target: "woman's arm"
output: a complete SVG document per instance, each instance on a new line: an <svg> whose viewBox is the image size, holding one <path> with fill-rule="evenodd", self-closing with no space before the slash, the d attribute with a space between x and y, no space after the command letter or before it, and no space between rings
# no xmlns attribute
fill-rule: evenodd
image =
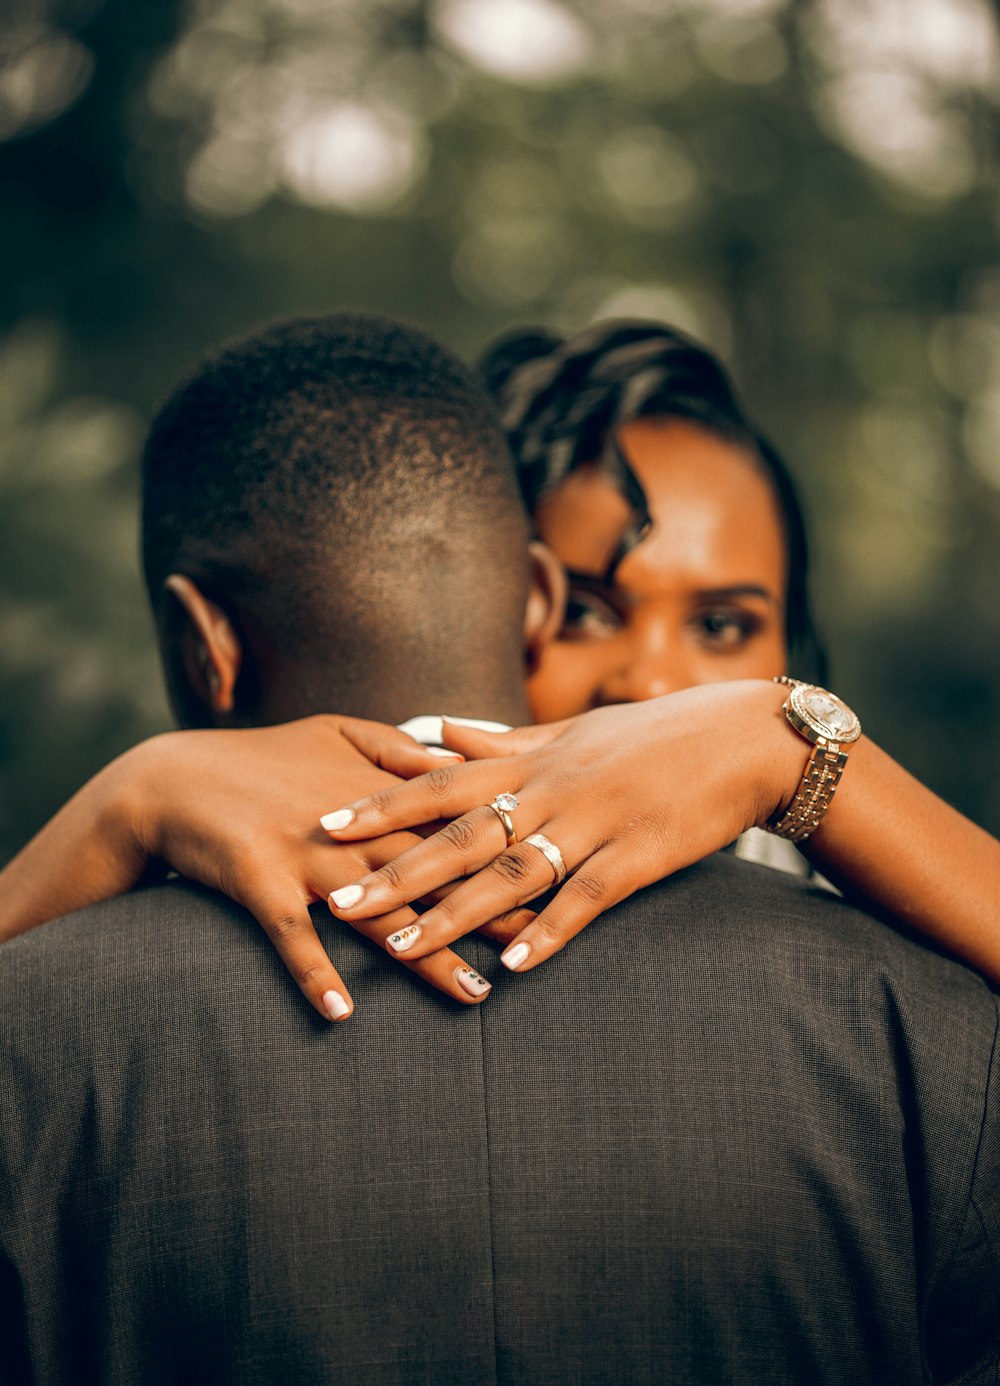
<svg viewBox="0 0 1000 1386"><path fill-rule="evenodd" d="M106 766L72 797L0 873L0 940L6 940L35 926L85 906L127 892L141 880L151 863L151 853L143 845L141 800L136 804L132 788L142 782L145 765L154 759L158 738L139 745Z"/></svg>
<svg viewBox="0 0 1000 1386"><path fill-rule="evenodd" d="M788 691L769 683L749 681L704 686L631 706L600 709L553 727L530 728L499 736L450 727L447 742L468 755L506 756L442 769L349 807L333 836L341 841L402 828L434 814L457 820L392 863L391 873L373 872L336 895L331 907L346 920L370 918L459 875L475 874L419 921L420 936L405 949L410 957L454 939L487 918L552 888L556 868L524 838L539 832L558 847L570 874L564 886L503 954L508 965L524 971L552 955L596 915L635 890L717 850L751 825L764 825L793 798L810 749L788 725L781 709ZM854 745L833 803L803 851L852 899L898 920L957 954L1000 984L1000 843L938 799L865 737ZM485 806L502 790L519 799L513 818L521 843L507 849L497 814Z"/></svg>
<svg viewBox="0 0 1000 1386"><path fill-rule="evenodd" d="M1000 842L943 801L865 736L851 749L848 766L823 821L801 848L810 861L853 901L891 917L944 947L1000 985Z"/></svg>
<svg viewBox="0 0 1000 1386"><path fill-rule="evenodd" d="M327 1019L345 1019L353 1008L349 992L326 954L307 909L338 885L384 863L419 839L409 832L379 844L352 844L335 849L317 823L333 784L349 793L370 793L394 785L397 774L418 774L442 760L394 729L355 719L317 716L284 726L250 730L179 732L154 738L128 751L90 780L0 874L0 941L72 910L123 893L142 881L152 863L164 863L192 879L229 895L254 913L310 1003ZM490 988L448 949L412 965L420 976L461 1002L480 1001ZM378 941L417 918L408 907L366 932Z"/></svg>

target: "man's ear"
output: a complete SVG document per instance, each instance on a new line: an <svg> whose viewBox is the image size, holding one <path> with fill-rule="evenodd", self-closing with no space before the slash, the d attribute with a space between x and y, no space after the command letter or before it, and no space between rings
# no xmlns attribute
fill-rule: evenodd
<svg viewBox="0 0 1000 1386"><path fill-rule="evenodd" d="M191 694L215 716L224 716L234 711L236 682L243 662L242 644L227 613L218 605L206 597L189 577L175 573L165 578L164 587L178 603L185 617L180 626L179 647L174 653L174 665L181 668Z"/></svg>
<svg viewBox="0 0 1000 1386"><path fill-rule="evenodd" d="M553 551L541 542L533 541L529 546L532 565L531 584L525 609L524 630L524 646L527 669L529 673L534 671L546 646L554 639L562 624L567 596L567 581L564 569Z"/></svg>

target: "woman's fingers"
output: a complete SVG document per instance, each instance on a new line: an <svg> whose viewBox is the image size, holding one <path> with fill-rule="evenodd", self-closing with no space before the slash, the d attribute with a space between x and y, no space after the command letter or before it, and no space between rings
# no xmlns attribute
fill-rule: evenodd
<svg viewBox="0 0 1000 1386"><path fill-rule="evenodd" d="M388 939L389 946L416 957L442 946L511 913L548 891L553 883L552 868L539 852L528 843L515 844L498 855L470 879L457 886L454 891L419 918L412 932L399 939L393 934Z"/></svg>
<svg viewBox="0 0 1000 1386"><path fill-rule="evenodd" d="M253 913L304 996L319 1014L329 1021L342 1021L353 1015L354 1004L349 991L329 957L315 929L306 904L294 881L287 881L284 889L273 885L244 892L240 901ZM490 993L490 984L453 951L444 947L430 956L411 961L398 959L431 986L463 1004L478 1004ZM410 909L401 909L379 921L358 921L357 928L392 956L396 956L394 949L386 947L386 937L408 927L417 917Z"/></svg>
<svg viewBox="0 0 1000 1386"><path fill-rule="evenodd" d="M469 879L456 885L435 907L393 932L382 930L387 948L409 958L418 958L475 929L506 944L500 959L510 971L527 971L554 955L588 924L613 905L662 874L639 843L624 853L620 841L588 855L586 847L577 854L569 841L565 858L554 842L554 828L537 835L548 850L527 840L507 849ZM536 912L523 905L557 887L550 901ZM571 872L560 885L556 878L556 864L560 862ZM350 919L350 908L337 911Z"/></svg>
<svg viewBox="0 0 1000 1386"><path fill-rule="evenodd" d="M452 764L461 763L463 758L460 752L424 746L405 733L377 722L347 717L336 717L337 726L342 735L377 767L408 780L431 771L444 761Z"/></svg>
<svg viewBox="0 0 1000 1386"><path fill-rule="evenodd" d="M502 768L488 761L475 764L442 764L432 772L403 784L393 786L323 816L320 820L321 825L334 841L347 841L380 836L388 832L418 825L442 818L455 818L477 807L489 805L501 791L517 793L517 784L506 782Z"/></svg>
<svg viewBox="0 0 1000 1386"><path fill-rule="evenodd" d="M522 930L501 955L501 961L510 971L521 972L530 970L553 955L599 915L637 888L635 880L616 858L616 853L610 848L600 850L586 860L567 880L548 905Z"/></svg>
<svg viewBox="0 0 1000 1386"><path fill-rule="evenodd" d="M537 917L537 911L521 906L479 926L477 931L479 935L504 948L513 941L524 928Z"/></svg>
<svg viewBox="0 0 1000 1386"><path fill-rule="evenodd" d="M389 910L420 899L436 889L479 870L502 852L506 842L506 831L498 814L490 806L481 806L445 825L433 835L371 873L346 886L334 890L329 897L332 911L349 921L383 915ZM521 901L509 897L500 908L483 918L490 918Z"/></svg>
<svg viewBox="0 0 1000 1386"><path fill-rule="evenodd" d="M442 720L442 735L446 747L460 753L466 758L478 760L507 757L527 752L548 744L562 734L568 723L561 722L517 728L504 732L490 732L468 725L461 719L455 719L445 716Z"/></svg>
<svg viewBox="0 0 1000 1386"><path fill-rule="evenodd" d="M356 931L375 943L436 989L465 1004L473 1004L483 1001L491 989L490 983L449 948L441 948L417 960L411 960L400 956L397 950L388 945L389 937L408 937L409 931L419 927L418 916L409 908L401 908L377 919L351 921Z"/></svg>
<svg viewBox="0 0 1000 1386"><path fill-rule="evenodd" d="M421 957L537 898L553 886L555 878L554 866L538 847L527 841L494 853L482 868L454 887L445 897L405 929L388 935L387 942L390 948L409 957ZM335 892L331 898L331 908L340 916L350 921L373 908L372 896L393 893L379 878L394 871L394 864L375 875L371 892L356 900L351 892L361 886ZM422 873L419 859L426 855L435 856L443 849L435 847L435 840L448 834L447 829L405 855L416 863L403 879ZM458 824L471 824L475 815L470 815Z"/></svg>
<svg viewBox="0 0 1000 1386"><path fill-rule="evenodd" d="M248 873L226 888L255 916L300 990L316 1011L328 1021L348 1019L355 1009L351 994L321 942L309 913L309 904L325 895L323 880L329 881L331 845L325 839L312 846L305 843L293 877L265 860L258 863L262 869ZM491 987L456 954L446 949L409 967L433 987L466 1005L484 1000ZM347 858L339 863L340 879L353 869L384 860L381 850L391 844L384 838L361 848L333 848L334 856ZM417 917L409 908L400 910L368 931L376 943L384 948L386 935L406 926ZM422 839L403 833L390 842L397 852Z"/></svg>
<svg viewBox="0 0 1000 1386"><path fill-rule="evenodd" d="M323 947L309 914L308 904L295 880L269 882L265 885L243 889L238 898L255 916L294 980L315 1010L328 1021L346 1020L353 1012L354 1004L347 988Z"/></svg>

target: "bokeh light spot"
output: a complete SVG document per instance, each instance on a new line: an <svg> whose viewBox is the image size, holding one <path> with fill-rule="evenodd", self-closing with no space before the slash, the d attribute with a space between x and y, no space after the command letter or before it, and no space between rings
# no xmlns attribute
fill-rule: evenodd
<svg viewBox="0 0 1000 1386"><path fill-rule="evenodd" d="M90 50L70 35L43 29L35 32L21 45L4 53L0 47L0 139L8 139L44 125L69 108L88 87L94 68L94 60Z"/></svg>
<svg viewBox="0 0 1000 1386"><path fill-rule="evenodd" d="M695 165L680 141L655 126L641 126L618 131L602 143L597 156L598 169L602 179L623 213L632 218L642 219L644 212L675 213L689 205L699 189L699 177Z"/></svg>
<svg viewBox="0 0 1000 1386"><path fill-rule="evenodd" d="M281 152L283 182L299 199L312 205L338 207L351 211L370 212L385 209L398 202L421 174L427 157L419 127L400 114L383 112L355 103L346 102L306 116L285 135Z"/></svg>
<svg viewBox="0 0 1000 1386"><path fill-rule="evenodd" d="M981 397L967 412L963 427L963 442L970 460L979 476L993 488L1000 490L1000 389Z"/></svg>
<svg viewBox="0 0 1000 1386"><path fill-rule="evenodd" d="M591 36L579 18L554 0L443 0L436 8L435 23L442 36L469 61L486 72L517 82L546 83L573 75L586 63L592 48Z"/></svg>
<svg viewBox="0 0 1000 1386"><path fill-rule="evenodd" d="M714 18L698 27L698 51L709 69L730 82L751 86L764 86L779 79L787 71L788 57L784 42L774 25L766 22Z"/></svg>

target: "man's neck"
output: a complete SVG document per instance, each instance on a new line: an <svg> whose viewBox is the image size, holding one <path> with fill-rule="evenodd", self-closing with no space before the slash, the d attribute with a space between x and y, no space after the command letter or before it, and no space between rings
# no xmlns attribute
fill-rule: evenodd
<svg viewBox="0 0 1000 1386"><path fill-rule="evenodd" d="M523 687L498 687L495 682L484 681L475 687L450 687L445 666L442 677L393 680L393 684L370 687L355 685L341 679L292 678L268 689L251 720L256 723L280 723L323 712L331 712L395 724L420 714L443 714L489 720L512 726L527 725L532 719Z"/></svg>

